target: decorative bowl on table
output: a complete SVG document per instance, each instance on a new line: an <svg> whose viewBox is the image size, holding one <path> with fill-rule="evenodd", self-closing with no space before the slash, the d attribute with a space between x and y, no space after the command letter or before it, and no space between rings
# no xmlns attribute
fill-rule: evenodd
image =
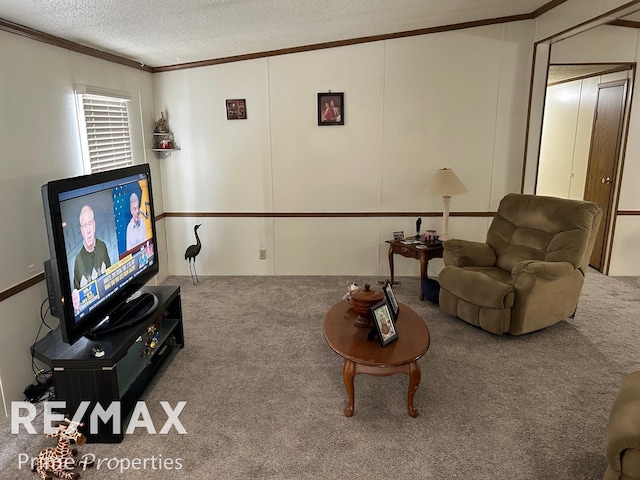
<svg viewBox="0 0 640 480"><path fill-rule="evenodd" d="M369 284L365 284L364 287L357 290L352 291L350 297L350 303L358 315L354 323L356 326L364 328L369 328L373 327L373 323L370 308L380 302L384 299L384 294L382 290L378 289L372 289Z"/></svg>

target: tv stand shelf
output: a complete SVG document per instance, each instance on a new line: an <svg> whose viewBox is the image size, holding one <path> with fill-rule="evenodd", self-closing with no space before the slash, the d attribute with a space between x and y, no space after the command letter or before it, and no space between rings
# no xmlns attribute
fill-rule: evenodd
<svg viewBox="0 0 640 480"><path fill-rule="evenodd" d="M122 441L128 418L137 402L159 373L162 366L167 365L180 348L184 348L184 341L180 289L173 286L151 286L141 290L157 295L159 302L158 309L144 321L128 328L116 331L93 340L83 337L72 345L65 344L58 329L51 331L32 347L34 356L52 368L57 400L66 402L66 412L72 416L82 401L90 401L84 421L87 442L115 443ZM114 401L120 401L120 432L114 433L113 418L106 423L98 422L98 433L90 434L88 417L98 401L104 410ZM157 346L144 355L145 340L151 336L146 329L153 324L159 327ZM103 357L94 357L91 350L98 345L106 352Z"/></svg>

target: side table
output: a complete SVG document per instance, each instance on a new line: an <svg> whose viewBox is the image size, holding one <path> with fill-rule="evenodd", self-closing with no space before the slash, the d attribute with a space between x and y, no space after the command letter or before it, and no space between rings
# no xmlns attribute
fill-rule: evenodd
<svg viewBox="0 0 640 480"><path fill-rule="evenodd" d="M387 240L386 243L390 244L388 253L390 270L390 283L394 284L394 264L393 255L398 254L408 258L413 258L420 261L420 300L424 300L424 296L422 292L422 284L424 279L428 278L428 262L430 259L443 257L443 247L441 242L431 243L419 243L405 244L400 240Z"/></svg>

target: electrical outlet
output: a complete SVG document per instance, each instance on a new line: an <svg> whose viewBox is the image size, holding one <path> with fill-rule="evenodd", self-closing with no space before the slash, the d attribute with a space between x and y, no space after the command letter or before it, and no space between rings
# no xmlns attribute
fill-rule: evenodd
<svg viewBox="0 0 640 480"><path fill-rule="evenodd" d="M264 260L266 259L267 253L266 249L260 249L259 252L259 259Z"/></svg>

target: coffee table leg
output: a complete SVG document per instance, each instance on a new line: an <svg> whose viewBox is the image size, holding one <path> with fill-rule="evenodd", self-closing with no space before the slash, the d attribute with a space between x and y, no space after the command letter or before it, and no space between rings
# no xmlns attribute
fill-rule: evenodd
<svg viewBox="0 0 640 480"><path fill-rule="evenodd" d="M390 245L388 255L390 270L390 282L392 286L394 283L394 261L393 257L394 253L393 252L393 247L394 246Z"/></svg>
<svg viewBox="0 0 640 480"><path fill-rule="evenodd" d="M354 379L355 375L356 367L355 363L351 360L345 359L343 374L343 379L347 392L349 400L348 406L345 410L345 416L350 417L353 415L354 409Z"/></svg>
<svg viewBox="0 0 640 480"><path fill-rule="evenodd" d="M411 417L418 417L418 412L413 405L414 397L419 385L421 377L421 374L419 366L417 362L413 362L409 364L409 377L408 400L408 412Z"/></svg>

